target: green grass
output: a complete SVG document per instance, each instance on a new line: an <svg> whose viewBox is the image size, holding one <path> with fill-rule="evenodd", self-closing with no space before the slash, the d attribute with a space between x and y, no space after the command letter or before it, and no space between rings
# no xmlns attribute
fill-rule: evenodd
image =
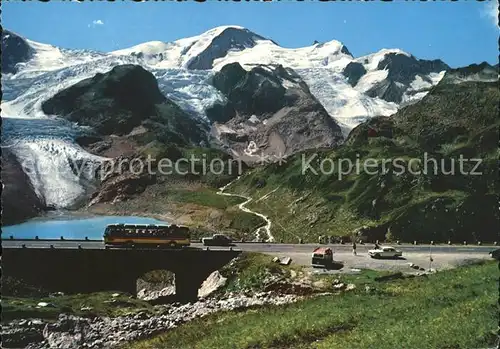
<svg viewBox="0 0 500 349"><path fill-rule="evenodd" d="M157 184L148 188L144 194L140 197L134 198L130 200L116 203L118 209L140 210L155 213L163 213L163 205L179 203L180 204L192 204L209 207L209 208L226 209L241 203L245 200L237 197L217 195L216 190L200 186L193 188L186 187L186 185L177 187L170 184Z"/></svg>
<svg viewBox="0 0 500 349"><path fill-rule="evenodd" d="M176 202L197 204L198 205L217 208L220 209L226 209L232 206L242 203L244 199L238 197L217 195L217 193L213 190L205 188L199 189L195 191L189 190L175 189L173 188L166 191L165 195L166 199Z"/></svg>
<svg viewBox="0 0 500 349"><path fill-rule="evenodd" d="M494 199L499 189L497 180L498 100L500 95L494 83L467 83L458 85L443 85L435 89L419 103L404 108L390 118L384 117L373 118L355 128L343 145L334 150L308 151L289 157L285 164L272 164L249 171L228 188L228 192L240 193L254 198L249 207L270 217L274 223L271 228L273 237L286 242L297 242L300 237L306 242L315 242L321 234L348 237L356 230L364 226L369 227L367 237L371 241L382 240L389 227L394 239L402 241L447 241L492 242L497 240L499 216ZM482 175L469 175L459 172L459 161L461 154L466 159L483 159L480 168ZM341 161L347 159L360 164L360 172L353 171L350 175L339 176ZM430 166L427 173L400 172L403 167L422 171L424 160L435 159L439 169L436 175ZM380 169L375 173L369 173L362 168L366 159L375 160ZM320 173L321 160L332 160L335 165L332 173ZM455 164L455 175L442 173L442 160L444 164L444 170L449 171L453 160ZM318 173L301 171L307 161ZM368 137L369 127L380 131L377 137ZM476 162L464 163L464 171L471 171ZM418 160L423 164L409 163L412 159ZM257 200L269 193L273 193L263 200ZM397 165L389 164L397 158Z"/></svg>
<svg viewBox="0 0 500 349"><path fill-rule="evenodd" d="M154 309L149 303L137 299L131 298L127 295L121 294L117 297L112 297L113 292L98 292L98 293L67 295L55 297L32 297L28 298L18 297L2 297L2 321L5 322L15 319L26 318L34 318L57 319L58 315L62 313L66 313L83 316L116 316L143 311L153 313ZM49 303L53 306L37 308L39 302L44 302ZM90 307L90 310L80 310L85 307Z"/></svg>
<svg viewBox="0 0 500 349"><path fill-rule="evenodd" d="M323 296L280 307L271 306L237 312L222 312L191 322L155 338L126 345L127 349L164 348L333 348L421 349L478 348L492 345L495 341L494 332L497 328L498 264L492 262L466 267L425 277L409 278L387 282L373 282L374 275L364 273L358 276L349 276L350 280L359 285L355 291L333 296ZM377 291L368 293L362 286L368 284Z"/></svg>
<svg viewBox="0 0 500 349"><path fill-rule="evenodd" d="M141 279L146 282L156 284L173 284L175 279L175 275L174 273L167 270L154 270L142 275Z"/></svg>
<svg viewBox="0 0 500 349"><path fill-rule="evenodd" d="M243 238L247 241L251 241L255 236L252 234L260 227L265 225L265 221L260 217L250 213L240 211L239 209L229 210L228 215L230 219L230 223L229 227L234 233L230 235L239 240Z"/></svg>
<svg viewBox="0 0 500 349"><path fill-rule="evenodd" d="M128 214L138 214L156 217L160 219L169 219L161 216L167 213L176 216L183 216L189 219L191 223L182 223L191 227L191 238L196 239L218 232L226 233L236 239L244 239L249 240L253 238L252 233L266 223L263 219L255 215L241 211L237 206L245 200L239 197L218 195L217 190L198 183L174 182L160 183L149 186L142 194L129 200L115 203L113 205L101 204L92 209L101 213Z"/></svg>

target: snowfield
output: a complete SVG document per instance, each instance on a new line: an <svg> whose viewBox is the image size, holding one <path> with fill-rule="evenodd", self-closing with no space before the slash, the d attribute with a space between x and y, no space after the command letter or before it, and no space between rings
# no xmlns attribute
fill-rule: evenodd
<svg viewBox="0 0 500 349"><path fill-rule="evenodd" d="M296 72L302 77L309 87L312 94L316 97L326 110L337 122L341 127L345 137L356 126L371 116L382 115L386 116L394 114L397 110L397 105L378 98L372 98L365 95L357 89L351 87L342 74L335 69L327 68L311 68L307 69L297 69Z"/></svg>
<svg viewBox="0 0 500 349"><path fill-rule="evenodd" d="M342 69L352 60L352 56L345 50L345 46L339 42L334 40L323 44L317 44L308 47L293 49L283 48L268 40L261 40L256 46L240 51L234 51L230 52L224 57L215 60L213 68L218 71L226 64L237 62L244 66L252 67L257 64L264 65L276 65L280 64L293 69L319 67L335 67Z"/></svg>

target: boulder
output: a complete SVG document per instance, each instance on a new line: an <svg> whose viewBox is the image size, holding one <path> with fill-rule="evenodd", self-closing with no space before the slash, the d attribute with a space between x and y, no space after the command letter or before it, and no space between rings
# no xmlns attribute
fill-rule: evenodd
<svg viewBox="0 0 500 349"><path fill-rule="evenodd" d="M80 347L87 341L86 337L90 329L90 325L89 320L77 317L61 314L59 317L57 322L47 324L43 331L43 336L47 342L50 348L75 348Z"/></svg>
<svg viewBox="0 0 500 349"><path fill-rule="evenodd" d="M345 291L350 291L356 289L356 285L354 284L348 284L345 289Z"/></svg>
<svg viewBox="0 0 500 349"><path fill-rule="evenodd" d="M205 298L212 294L216 291L222 287L226 285L227 279L220 274L219 271L214 271L202 284L199 290L198 291L198 297L203 298Z"/></svg>
<svg viewBox="0 0 500 349"><path fill-rule="evenodd" d="M332 288L336 290L343 290L345 289L347 285L344 283L343 283L339 282L341 283L336 283L332 285Z"/></svg>

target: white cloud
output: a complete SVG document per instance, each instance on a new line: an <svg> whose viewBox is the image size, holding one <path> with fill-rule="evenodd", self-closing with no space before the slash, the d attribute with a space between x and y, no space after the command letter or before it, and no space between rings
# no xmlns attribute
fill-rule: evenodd
<svg viewBox="0 0 500 349"><path fill-rule="evenodd" d="M90 24L88 24L88 27L91 28L91 27L94 28L98 26L102 26L104 25L104 21L103 21L99 19L96 20L95 20Z"/></svg>
<svg viewBox="0 0 500 349"><path fill-rule="evenodd" d="M498 0L490 0L485 6L482 10L483 11L481 13L483 17L487 17L495 26L498 26L498 16L499 12L498 11L498 7L499 5Z"/></svg>

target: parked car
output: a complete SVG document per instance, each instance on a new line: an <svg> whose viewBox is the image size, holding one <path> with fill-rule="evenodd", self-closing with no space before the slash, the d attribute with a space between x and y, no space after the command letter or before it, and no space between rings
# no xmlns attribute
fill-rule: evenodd
<svg viewBox="0 0 500 349"><path fill-rule="evenodd" d="M496 250L489 252L490 257L495 259L500 260L500 249L496 249Z"/></svg>
<svg viewBox="0 0 500 349"><path fill-rule="evenodd" d="M380 247L376 249L372 249L368 251L369 256L373 258L394 258L402 256L402 251L400 251L390 246L380 246Z"/></svg>
<svg viewBox="0 0 500 349"><path fill-rule="evenodd" d="M339 269L340 269L344 266L342 262L333 260L333 253L332 249L324 247L315 248L312 254L312 261L311 263L313 268Z"/></svg>
<svg viewBox="0 0 500 349"><path fill-rule="evenodd" d="M312 256L312 266L315 267L324 267L330 265L332 262L333 258L332 254L333 254L331 249L329 248L318 247L313 251Z"/></svg>
<svg viewBox="0 0 500 349"><path fill-rule="evenodd" d="M228 246L232 245L232 239L222 234L215 234L211 237L208 237L202 238L202 242L204 246Z"/></svg>

